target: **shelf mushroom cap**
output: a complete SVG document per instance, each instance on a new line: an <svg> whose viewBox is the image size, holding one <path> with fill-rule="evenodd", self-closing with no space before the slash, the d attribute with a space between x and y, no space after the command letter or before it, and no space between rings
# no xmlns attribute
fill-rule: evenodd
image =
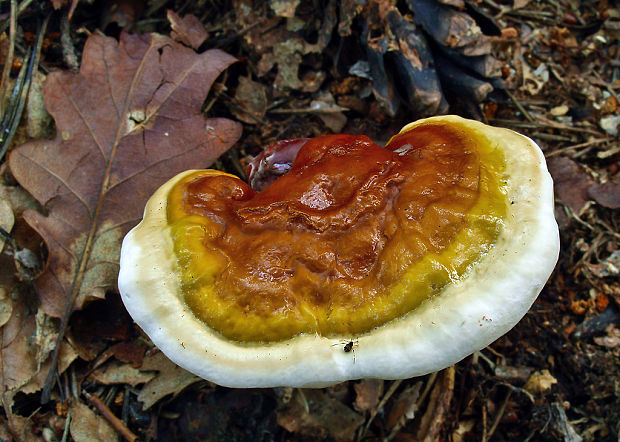
<svg viewBox="0 0 620 442"><path fill-rule="evenodd" d="M169 196L176 186L194 176L230 176L218 171L187 171L178 175L159 188L147 203L143 221L126 235L122 246L118 286L128 312L151 339L173 362L203 378L227 387L321 387L348 380L362 378L396 379L417 376L442 369L485 347L512 328L526 313L542 289L556 264L559 252L559 235L553 212L553 186L542 152L531 139L512 131L453 116L441 116L416 121L404 127L400 135L426 125L443 125L482 139L504 159L500 179L505 206L501 229L491 245L464 273L453 278L438 293L430 295L409 312L357 333L340 333L304 332L274 340L235 339L209 326L188 304L182 293L186 284L179 278L179 262L169 224Z"/></svg>

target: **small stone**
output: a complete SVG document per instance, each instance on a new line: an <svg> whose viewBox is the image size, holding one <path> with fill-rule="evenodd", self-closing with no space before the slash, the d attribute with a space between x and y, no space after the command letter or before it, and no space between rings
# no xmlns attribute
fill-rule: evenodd
<svg viewBox="0 0 620 442"><path fill-rule="evenodd" d="M550 114L554 116L561 116L566 115L570 108L566 105L561 105L555 107L550 110Z"/></svg>

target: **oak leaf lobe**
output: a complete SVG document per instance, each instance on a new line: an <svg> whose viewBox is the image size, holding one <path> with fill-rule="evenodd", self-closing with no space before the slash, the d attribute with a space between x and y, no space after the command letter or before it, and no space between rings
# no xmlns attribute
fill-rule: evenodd
<svg viewBox="0 0 620 442"><path fill-rule="evenodd" d="M14 150L8 160L16 179L46 208L47 216L35 211L24 212L25 219L44 238L49 250L48 266L36 283L44 311L51 316L61 317L68 300L76 299L75 306L80 308L87 297L103 297L106 289L114 287L117 274L121 240L125 233L140 220L145 202L158 186L182 170L208 166L240 137L241 125L226 119L202 117L201 107L213 82L235 59L221 50L210 50L200 54L158 34L134 35L122 34L119 41L96 33L87 40L79 73L57 72L50 74L44 87L45 103L57 126L56 139L29 142Z"/></svg>

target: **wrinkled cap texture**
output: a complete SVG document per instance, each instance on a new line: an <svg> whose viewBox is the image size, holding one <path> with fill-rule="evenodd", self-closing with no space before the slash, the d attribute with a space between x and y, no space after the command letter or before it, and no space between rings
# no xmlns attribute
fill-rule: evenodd
<svg viewBox="0 0 620 442"><path fill-rule="evenodd" d="M255 190L234 176L213 170L184 172L163 185L148 201L142 222L124 238L118 287L128 311L152 340L175 363L208 380L228 387L323 386L358 378L398 379L421 375L447 367L486 346L512 328L530 308L554 268L559 252L559 233L553 214L553 187L542 152L532 140L515 132L452 116L424 119L407 125L382 149L366 138L339 135L279 144L285 154L268 149L257 166L274 168L276 177L250 171L261 190ZM294 151L295 162L282 161Z"/></svg>

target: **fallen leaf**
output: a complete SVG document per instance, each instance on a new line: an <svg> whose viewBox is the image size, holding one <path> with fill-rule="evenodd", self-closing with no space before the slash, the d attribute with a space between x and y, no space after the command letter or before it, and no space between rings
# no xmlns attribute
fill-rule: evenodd
<svg viewBox="0 0 620 442"><path fill-rule="evenodd" d="M417 435L417 440L431 441L440 440L439 435L440 431L443 426L448 415L450 404L454 394L455 374L455 366L453 365L445 369L438 373L437 379L430 393L427 405L426 410L419 421Z"/></svg>
<svg viewBox="0 0 620 442"><path fill-rule="evenodd" d="M243 1L236 6L245 13L237 15L238 25L242 28L249 27L248 32L244 33L243 38L261 58L256 65L256 71L259 77L266 75L273 67L277 65L277 72L273 85L273 91L281 93L287 89L298 89L304 92L315 92L319 89L323 73L319 71L314 72L306 71L311 76L302 81L299 77L299 72L304 56L311 53L320 53L325 50L332 37L332 33L337 21L337 1L327 2L326 8L317 8L314 13L323 19L305 22L297 17L284 20L276 16L266 19L261 13L260 8L255 8L255 2ZM320 23L320 29L316 29L316 43L310 43L300 36L298 26L314 28ZM288 7L294 4L289 1L274 1L286 7L278 10L285 14L294 15L294 9Z"/></svg>
<svg viewBox="0 0 620 442"><path fill-rule="evenodd" d="M519 9L524 8L528 4L530 0L514 0L513 5L513 9Z"/></svg>
<svg viewBox="0 0 620 442"><path fill-rule="evenodd" d="M13 392L30 381L37 372L37 348L32 341L36 331L35 313L29 310L24 301L15 304L11 316L8 321L0 330L0 370L0 385L3 391Z"/></svg>
<svg viewBox="0 0 620 442"><path fill-rule="evenodd" d="M601 118L600 123L601 128L608 134L614 136L618 136L618 126L620 126L620 115L609 115Z"/></svg>
<svg viewBox="0 0 620 442"><path fill-rule="evenodd" d="M341 109L336 103L334 98L330 92L324 92L326 93L319 94L316 99L311 102L310 107L317 112L317 115L330 130L335 133L340 133L346 124L347 122L347 117L340 111L346 109Z"/></svg>
<svg viewBox="0 0 620 442"><path fill-rule="evenodd" d="M33 76L28 95L25 115L26 125L26 133L30 139L43 138L49 138L53 136L53 126L51 117L46 109L43 97L43 87L46 77L43 73L37 71Z"/></svg>
<svg viewBox="0 0 620 442"><path fill-rule="evenodd" d="M553 157L548 162L549 171L554 179L554 185L556 197L570 207L575 214L579 214L589 201L588 190L594 183L593 179L579 167L577 163L566 157Z"/></svg>
<svg viewBox="0 0 620 442"><path fill-rule="evenodd" d="M125 309L119 294L109 293L105 301L93 302L80 311L76 312L72 315L67 337L82 359L90 361L96 358L114 342L130 340L134 332L135 326L131 318Z"/></svg>
<svg viewBox="0 0 620 442"><path fill-rule="evenodd" d="M323 439L330 438L341 441L354 441L356 429L362 424L364 419L341 402L329 397L326 393L320 390L304 389L302 394L298 392L295 398L284 408L277 411L277 423L289 432L298 433L303 436L308 436L314 439Z"/></svg>
<svg viewBox="0 0 620 442"><path fill-rule="evenodd" d="M617 276L620 272L620 250L617 250L608 257L597 264L585 263L586 267L598 278L603 278L611 276Z"/></svg>
<svg viewBox="0 0 620 442"><path fill-rule="evenodd" d="M145 0L111 0L105 2L103 5L103 9L100 13L99 29L105 31L114 25L121 29L127 30L135 28L138 21L141 17L145 6Z"/></svg>
<svg viewBox="0 0 620 442"><path fill-rule="evenodd" d="M6 232L10 232L13 226L15 220L13 213L12 208L9 202L3 199L0 199L0 227L6 231ZM0 235L0 253L4 246L5 241L5 237L2 235Z"/></svg>
<svg viewBox="0 0 620 442"><path fill-rule="evenodd" d="M6 32L4 32L0 34L0 65L4 66L6 62L7 54L8 56L9 44L9 40L6 34Z"/></svg>
<svg viewBox="0 0 620 442"><path fill-rule="evenodd" d="M265 115L266 109L268 104L266 90L264 85L254 81L248 77L240 77L238 86L235 93L235 101L237 106L231 109L234 116L245 123L252 124L257 124L262 122Z"/></svg>
<svg viewBox="0 0 620 442"><path fill-rule="evenodd" d="M58 366L57 372L61 375L71 364L74 361L78 358L78 354L74 347L70 345L70 344L67 340L63 340L59 353Z"/></svg>
<svg viewBox="0 0 620 442"><path fill-rule="evenodd" d="M142 365L144 355L146 351L146 347L138 341L134 341L130 342L123 342L113 345L109 350L118 361L129 363L135 368L136 368Z"/></svg>
<svg viewBox="0 0 620 442"><path fill-rule="evenodd" d="M0 200L8 201L12 208L15 218L20 218L23 212L30 209L38 209L40 206L32 196L20 186L16 185L9 185L4 182L0 182ZM0 168L0 176L11 175L4 163Z"/></svg>
<svg viewBox="0 0 620 442"><path fill-rule="evenodd" d="M102 417L94 412L86 405L74 398L70 406L71 413L70 434L76 442L107 441L114 441L118 440L118 435L110 424Z"/></svg>
<svg viewBox="0 0 620 442"><path fill-rule="evenodd" d="M542 369L544 370L534 372L528 379L525 385L524 384L524 389L533 394L538 394L543 393L551 388L555 384L558 382L556 378L551 375L547 369Z"/></svg>
<svg viewBox="0 0 620 442"><path fill-rule="evenodd" d="M92 373L91 376L95 381L104 385L117 384L128 384L133 387L150 381L157 376L155 372L145 372L133 367L128 364L116 361L112 361L99 368Z"/></svg>
<svg viewBox="0 0 620 442"><path fill-rule="evenodd" d="M417 382L413 385L410 385L401 392L393 405L391 410L386 420L386 425L389 430L391 430L398 425L401 429L407 421L413 419L417 410L417 403L422 385L422 382Z"/></svg>
<svg viewBox="0 0 620 442"><path fill-rule="evenodd" d="M597 345L613 349L620 347L620 329L616 328L614 324L610 324L605 330L608 335L601 337L595 337L593 340Z"/></svg>
<svg viewBox="0 0 620 442"><path fill-rule="evenodd" d="M11 316L14 302L9 296L9 295L5 287L0 287L0 327L5 325Z"/></svg>
<svg viewBox="0 0 620 442"><path fill-rule="evenodd" d="M8 424L5 417L1 415L0 416L0 441L10 441L12 438L9 431Z"/></svg>
<svg viewBox="0 0 620 442"><path fill-rule="evenodd" d="M145 202L155 189L169 178L184 169L208 166L238 139L241 129L239 124L226 119L204 118L199 111L211 85L220 73L235 60L223 51L213 50L198 54L166 37L155 34L137 36L122 33L120 41L98 34L91 35L85 45L80 73L54 72L49 74L43 91L48 110L57 123L56 139L30 142L14 150L8 161L16 179L47 209L48 217L32 210L24 213L25 220L44 238L50 252L46 270L37 281L37 289L45 312L51 316L61 317L68 300L74 300L78 309L88 297L103 297L106 289L114 287L117 275L121 238L140 220Z"/></svg>
<svg viewBox="0 0 620 442"><path fill-rule="evenodd" d="M43 437L39 434L35 434L35 423L29 418L13 414L7 419L7 425L12 435L16 439L10 438L6 440L10 440L34 442L43 441Z"/></svg>
<svg viewBox="0 0 620 442"><path fill-rule="evenodd" d="M146 356L140 369L143 371L158 371L157 375L143 387L138 396L138 400L142 402L145 410L149 408L162 398L169 394L177 394L185 388L193 383L201 380L200 378L176 365L166 357L163 353L157 351Z"/></svg>
<svg viewBox="0 0 620 442"><path fill-rule="evenodd" d="M46 315L40 308L36 313L35 318L36 330L33 339L33 343L37 348L37 361L38 367L40 370L42 364L53 350L56 344L58 337L58 323L50 317Z"/></svg>
<svg viewBox="0 0 620 442"><path fill-rule="evenodd" d="M354 389L356 393L356 398L353 404L355 410L361 413L372 410L378 403L383 392L383 387L384 381L379 379L363 379L354 385Z"/></svg>
<svg viewBox="0 0 620 442"><path fill-rule="evenodd" d="M547 83L549 79L549 71L546 65L542 62L536 69L532 69L525 59L522 59L523 80L523 84L519 89L527 91L531 95L537 95Z"/></svg>
<svg viewBox="0 0 620 442"><path fill-rule="evenodd" d="M594 184L588 188L588 195L599 204L610 209L616 209L620 208L620 183L609 181L602 184Z"/></svg>
<svg viewBox="0 0 620 442"><path fill-rule="evenodd" d="M208 38L208 34L204 26L197 17L191 14L187 14L182 18L172 10L167 10L167 17L172 29L171 34L171 38L195 49L196 49Z"/></svg>
<svg viewBox="0 0 620 442"><path fill-rule="evenodd" d="M471 438L467 437L474 427L475 421L473 420L468 420L462 421L462 420L458 422L458 425L451 434L451 440L454 442L463 442L467 440L471 440Z"/></svg>
<svg viewBox="0 0 620 442"><path fill-rule="evenodd" d="M301 0L270 0L269 4L271 8L276 15L281 17L292 18L295 16L295 11Z"/></svg>
<svg viewBox="0 0 620 442"><path fill-rule="evenodd" d="M39 392L42 388L45 382L46 377L51 367L51 360L49 357L37 370L36 374L24 385L18 391L28 394ZM63 340L59 351L58 366L57 374L62 374L70 365L74 361L79 357L73 348L66 340ZM39 359L39 353L37 353L37 359Z"/></svg>

